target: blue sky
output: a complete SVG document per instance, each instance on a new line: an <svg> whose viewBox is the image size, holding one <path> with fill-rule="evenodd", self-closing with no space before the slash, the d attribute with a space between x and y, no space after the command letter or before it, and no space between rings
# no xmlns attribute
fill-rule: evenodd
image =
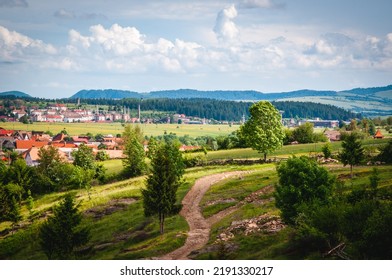
<svg viewBox="0 0 392 280"><path fill-rule="evenodd" d="M238 0L232 1L194 0L190 1L170 0L163 1L103 0L86 1L30 0L0 0L0 91L20 90L38 97L68 97L82 89L94 89L111 88L145 92L156 90L187 88L203 90L256 90L264 92L290 91L299 89L342 90L357 87L382 86L392 84L392 0L336 0L322 1L300 0Z"/></svg>

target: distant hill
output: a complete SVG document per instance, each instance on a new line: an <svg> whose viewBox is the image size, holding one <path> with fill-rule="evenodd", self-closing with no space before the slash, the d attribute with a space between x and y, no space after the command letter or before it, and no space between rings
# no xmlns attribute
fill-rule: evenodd
<svg viewBox="0 0 392 280"><path fill-rule="evenodd" d="M296 97L315 96L331 96L336 95L336 92L332 91L301 90L289 92L273 93L265 93L249 90L238 91L228 90L202 91L191 89L166 90L160 91L154 91L142 94L137 92L121 90L106 89L104 90L82 90L69 98L72 99L78 98L87 99L101 98L110 99L133 98L168 98L172 99L195 98L202 98L222 100L239 101L275 100L280 99Z"/></svg>
<svg viewBox="0 0 392 280"><path fill-rule="evenodd" d="M30 95L23 92L17 91L9 91L5 92L0 92L0 97L9 96L22 97L31 98L31 96Z"/></svg>
<svg viewBox="0 0 392 280"><path fill-rule="evenodd" d="M81 90L69 98L71 99L75 99L79 98L84 99L113 99L134 98L141 98L144 96L136 92L123 90L108 89L104 89L106 90Z"/></svg>
<svg viewBox="0 0 392 280"><path fill-rule="evenodd" d="M331 105L358 113L361 113L367 116L392 115L392 84L384 87L358 88L341 91L323 91L306 89L288 92L265 93L251 90L239 90L235 91L231 90L201 91L193 89L182 89L172 90L154 91L147 93L141 93L130 91L109 89L101 90L81 90L69 99L75 99L79 98L84 99L107 99L140 98L148 99L163 98L177 99L192 98L201 98L232 101L248 101L252 102L261 100L276 101L293 101L317 103Z"/></svg>

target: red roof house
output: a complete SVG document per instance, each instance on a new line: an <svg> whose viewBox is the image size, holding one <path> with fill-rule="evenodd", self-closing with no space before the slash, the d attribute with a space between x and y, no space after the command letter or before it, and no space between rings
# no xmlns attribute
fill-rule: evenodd
<svg viewBox="0 0 392 280"><path fill-rule="evenodd" d="M380 129L378 129L373 137L376 139L382 139L384 137L381 132Z"/></svg>

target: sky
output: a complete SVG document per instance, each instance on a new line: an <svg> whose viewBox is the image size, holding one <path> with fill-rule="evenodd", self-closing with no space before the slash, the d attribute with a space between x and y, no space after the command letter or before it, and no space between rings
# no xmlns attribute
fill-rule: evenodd
<svg viewBox="0 0 392 280"><path fill-rule="evenodd" d="M114 1L100 0L0 0L0 91L19 90L36 97L58 98L69 97L81 89L118 89L142 92L173 89L224 90L255 90L263 92L277 92L304 89L329 90L345 90L358 87L386 86L392 83L392 0L327 0L323 1L305 0L176 0L154 1L118 0Z"/></svg>

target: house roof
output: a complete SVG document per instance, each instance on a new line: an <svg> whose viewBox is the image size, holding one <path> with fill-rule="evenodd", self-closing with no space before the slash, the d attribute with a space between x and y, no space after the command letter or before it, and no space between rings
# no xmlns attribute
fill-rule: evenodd
<svg viewBox="0 0 392 280"><path fill-rule="evenodd" d="M34 147L31 148L26 151L22 153L24 159L25 158L26 158L29 154L32 161L37 161L39 158L38 151L39 153L40 148ZM67 157L65 153L59 150L58 151L58 152L61 158L65 160L67 160Z"/></svg>
<svg viewBox="0 0 392 280"><path fill-rule="evenodd" d="M16 145L16 149L29 149L33 147L37 147L38 148L48 145L49 142L45 141L26 140L17 140L15 141Z"/></svg>
<svg viewBox="0 0 392 280"><path fill-rule="evenodd" d="M1 128L0 129L0 136L11 136L14 132L14 130L8 130Z"/></svg>
<svg viewBox="0 0 392 280"><path fill-rule="evenodd" d="M52 138L52 141L64 141L64 139L66 135L62 133L60 133L56 135Z"/></svg>
<svg viewBox="0 0 392 280"><path fill-rule="evenodd" d="M380 129L378 129L375 134L374 137L375 138L383 138L384 137L381 132Z"/></svg>
<svg viewBox="0 0 392 280"><path fill-rule="evenodd" d="M77 148L78 146L76 144L63 142L52 142L51 145L55 147L62 148Z"/></svg>

